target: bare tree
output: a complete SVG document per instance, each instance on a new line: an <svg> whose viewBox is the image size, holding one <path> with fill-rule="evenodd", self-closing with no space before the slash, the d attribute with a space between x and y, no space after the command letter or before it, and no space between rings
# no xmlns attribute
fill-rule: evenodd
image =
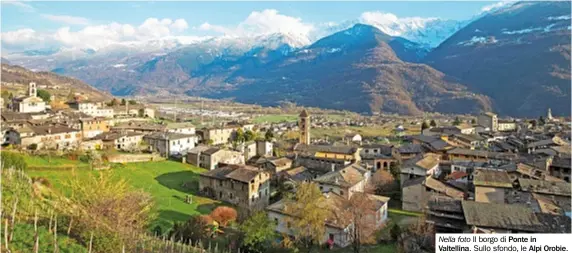
<svg viewBox="0 0 572 253"><path fill-rule="evenodd" d="M374 233L377 228L377 220L379 219L375 202L365 193L361 193L355 192L349 200L344 199L344 200L336 206L340 207L340 212L336 212L339 220L350 221L349 228L349 232L348 236L352 243L353 252L358 253L362 252L362 245L365 243L374 243Z"/></svg>
<svg viewBox="0 0 572 253"><path fill-rule="evenodd" d="M432 225L427 223L424 216L418 219L416 223L412 224L404 230L400 236L399 241L399 247L401 252L414 252L427 253L435 251L435 246L434 244L435 240L435 236L434 229Z"/></svg>

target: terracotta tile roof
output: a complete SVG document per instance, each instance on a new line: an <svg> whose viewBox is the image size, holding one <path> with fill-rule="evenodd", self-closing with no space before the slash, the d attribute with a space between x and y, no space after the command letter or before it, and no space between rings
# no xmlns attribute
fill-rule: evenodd
<svg viewBox="0 0 572 253"><path fill-rule="evenodd" d="M471 225L489 228L507 229L514 230L534 232L541 230L543 226L534 213L532 209L524 205L517 205L489 203L469 201L463 201L462 204L465 218L467 225Z"/></svg>
<svg viewBox="0 0 572 253"><path fill-rule="evenodd" d="M566 182L553 182L541 180L527 179L523 178L519 178L518 180L520 187L522 191L552 195L571 196L571 184Z"/></svg>
<svg viewBox="0 0 572 253"><path fill-rule="evenodd" d="M246 165L226 165L207 172L201 174L201 176L211 177L219 179L231 179L243 182L248 183L257 176L261 173L265 173L259 170L255 167L250 166Z"/></svg>
<svg viewBox="0 0 572 253"><path fill-rule="evenodd" d="M500 188L513 188L512 182L507 172L505 171L485 170L481 169L477 169L473 174L474 178L473 179L473 184L476 186L497 187Z"/></svg>
<svg viewBox="0 0 572 253"><path fill-rule="evenodd" d="M365 178L364 174L368 171L361 166L354 164L352 164L340 170L335 171L327 173L315 179L314 181L324 184L332 185L347 188L351 187L366 179Z"/></svg>

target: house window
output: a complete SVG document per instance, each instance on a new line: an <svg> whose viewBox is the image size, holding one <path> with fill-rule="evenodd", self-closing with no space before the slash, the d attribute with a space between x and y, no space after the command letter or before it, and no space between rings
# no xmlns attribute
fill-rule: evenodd
<svg viewBox="0 0 572 253"><path fill-rule="evenodd" d="M274 222L277 226L279 223L278 218L274 218Z"/></svg>
<svg viewBox="0 0 572 253"><path fill-rule="evenodd" d="M223 186L223 182L221 181L219 181L219 186Z"/></svg>
<svg viewBox="0 0 572 253"><path fill-rule="evenodd" d="M340 190L340 195L344 196L342 195L344 195L344 191Z"/></svg>
<svg viewBox="0 0 572 253"><path fill-rule="evenodd" d="M230 195L229 196L232 201L233 198L234 197L232 192L228 194Z"/></svg>
<svg viewBox="0 0 572 253"><path fill-rule="evenodd" d="M223 194L221 190L219 193L219 198L222 199Z"/></svg>
<svg viewBox="0 0 572 253"><path fill-rule="evenodd" d="M320 191L323 191L323 186L318 187L320 188Z"/></svg>

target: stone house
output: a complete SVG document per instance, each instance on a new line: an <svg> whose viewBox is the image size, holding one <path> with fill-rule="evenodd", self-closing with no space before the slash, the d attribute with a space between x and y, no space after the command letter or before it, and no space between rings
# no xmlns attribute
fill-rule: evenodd
<svg viewBox="0 0 572 253"><path fill-rule="evenodd" d="M314 182L318 183L319 187L322 192L333 192L345 198L349 199L356 192L364 192L370 180L371 175L370 171L356 164L353 164L340 170L334 170L318 177L314 179Z"/></svg>
<svg viewBox="0 0 572 253"><path fill-rule="evenodd" d="M356 147L350 146L315 145L297 144L294 148L294 152L296 155L294 166L303 166L309 169L325 172L331 171L332 167L339 169L343 168L352 163L361 161L360 153L360 149Z"/></svg>
<svg viewBox="0 0 572 253"><path fill-rule="evenodd" d="M253 157L257 155L257 146L256 148L257 143L254 141L248 141L250 142L246 142L238 144L237 149L237 151L242 152L245 160L248 160Z"/></svg>
<svg viewBox="0 0 572 253"><path fill-rule="evenodd" d="M87 118L83 118L79 119L80 125L81 131L82 129L83 138L91 138L103 133L106 132L110 131L110 128L109 121L102 117L91 117Z"/></svg>
<svg viewBox="0 0 572 253"><path fill-rule="evenodd" d="M380 169L389 171L394 164L400 160L401 156L397 148L391 145L375 144L370 144L368 145L363 145L360 154L363 163L367 165L368 168L372 168L373 173L374 172Z"/></svg>
<svg viewBox="0 0 572 253"><path fill-rule="evenodd" d="M430 176L424 177L426 178L421 177L410 180L402 184L402 209L408 211L423 212L426 208L429 200L436 197L442 197L460 200L464 199L466 194L462 191L446 183L440 181Z"/></svg>
<svg viewBox="0 0 572 253"><path fill-rule="evenodd" d="M256 141L256 150L257 148L256 155L263 157L270 156L274 155L273 154L273 143L271 142L260 140L258 141Z"/></svg>
<svg viewBox="0 0 572 253"><path fill-rule="evenodd" d="M424 178L429 175L435 175L439 174L439 163L440 159L438 155L428 153L421 156L417 156L416 158L410 159L404 162L401 168L400 181L403 185L406 181L418 178Z"/></svg>
<svg viewBox="0 0 572 253"><path fill-rule="evenodd" d="M488 170L478 169L472 174L474 175L473 182L475 189L475 201L478 202L504 204L506 197L513 188L513 184L511 179L506 171L502 171Z"/></svg>
<svg viewBox="0 0 572 253"><path fill-rule="evenodd" d="M28 126L17 130L15 129L8 130L8 143L14 145L20 145L23 147L30 147L32 144L36 144L38 149L48 148L51 149L72 149L79 146L82 139L82 135L80 130L61 125L43 125L39 126Z"/></svg>
<svg viewBox="0 0 572 253"><path fill-rule="evenodd" d="M285 157L281 157L283 158L269 159L267 160L259 166L261 168L270 173L271 177L282 171L290 169L292 167L293 161L290 159Z"/></svg>
<svg viewBox="0 0 572 253"><path fill-rule="evenodd" d="M326 243L328 240L333 242L333 244L339 247L346 247L351 244L351 238L350 234L353 228L353 224L351 220L347 220L338 214L345 210L347 203L347 197L339 195L333 192L324 193L325 199L323 209L328 210L328 217L325 222L325 231L320 243ZM288 202L283 199L267 207L268 218L276 223L276 233L285 234L295 238L299 233L290 225L295 218L287 209ZM366 218L371 220L370 224L374 224L374 228L380 228L387 221L387 203L390 201L388 197L381 196L362 193L355 194L364 194L371 200L374 216Z"/></svg>
<svg viewBox="0 0 572 253"><path fill-rule="evenodd" d="M193 148L194 148L197 141L196 135L189 134L185 134L169 132L158 132L150 134L144 136L143 140L147 142L150 150L157 152L162 156L168 157L174 155L181 155L186 156L187 152Z"/></svg>
<svg viewBox="0 0 572 253"><path fill-rule="evenodd" d="M125 151L133 151L141 149L141 144L143 140L144 134L135 132L105 132L94 137L92 140L100 140L103 146L100 148L107 149L113 149Z"/></svg>
<svg viewBox="0 0 572 253"><path fill-rule="evenodd" d="M230 150L213 147L210 147L202 145L188 151L187 156L187 162L193 165L210 170L218 169L219 163L226 164L244 164L245 162L243 154L241 152Z"/></svg>
<svg viewBox="0 0 572 253"><path fill-rule="evenodd" d="M245 165L225 165L201 174L199 180L199 189L201 193L211 198L227 202L248 210L261 210L269 205L270 191L270 175L266 172L254 167Z"/></svg>

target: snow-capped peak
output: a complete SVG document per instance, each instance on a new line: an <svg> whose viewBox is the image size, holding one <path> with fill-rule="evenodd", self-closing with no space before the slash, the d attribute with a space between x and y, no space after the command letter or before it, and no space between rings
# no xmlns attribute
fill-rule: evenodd
<svg viewBox="0 0 572 253"><path fill-rule="evenodd" d="M387 14L375 12L364 13L359 20L355 20L345 21L339 24L328 24L324 25L323 30L325 34L329 34L345 30L357 24L367 24L375 27L384 33L393 36L398 36L420 44L428 48L434 48L468 23L468 21L445 20L436 18L398 18L392 14Z"/></svg>

